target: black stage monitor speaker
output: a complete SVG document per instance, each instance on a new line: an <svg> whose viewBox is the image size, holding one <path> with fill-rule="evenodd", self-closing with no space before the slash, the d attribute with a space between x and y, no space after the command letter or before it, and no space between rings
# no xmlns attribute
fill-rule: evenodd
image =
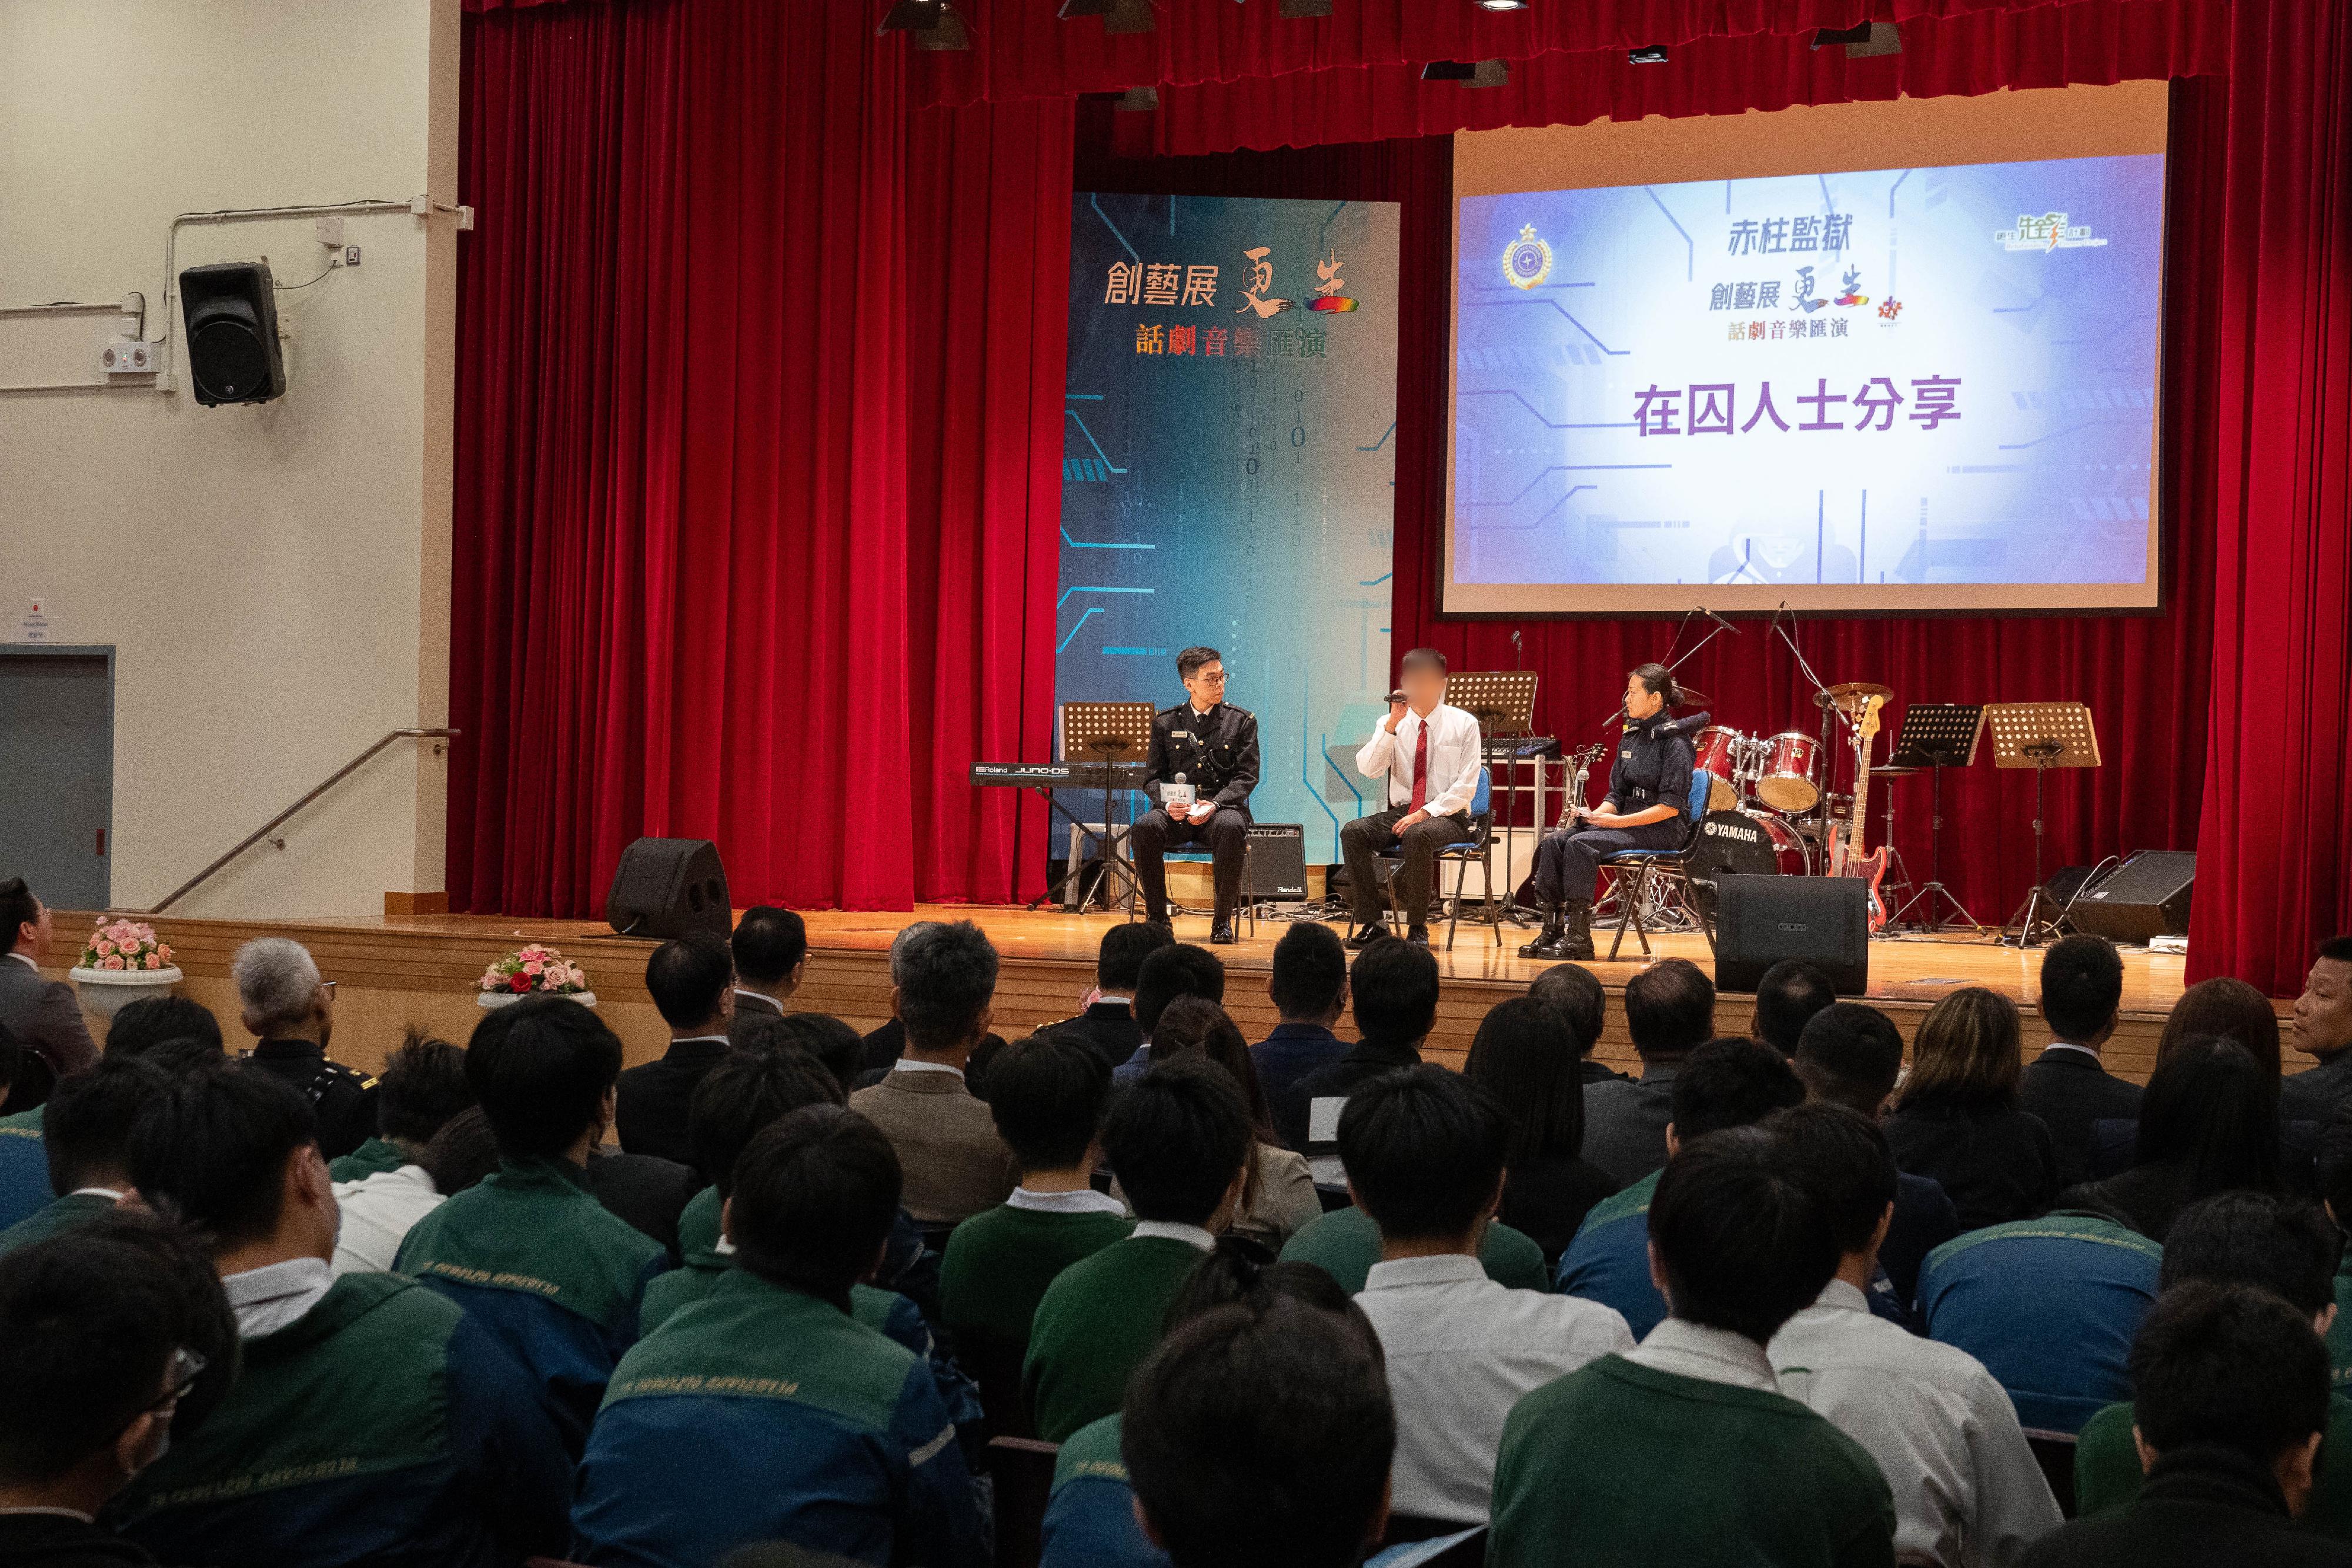
<svg viewBox="0 0 2352 1568"><path fill-rule="evenodd" d="M1723 875L1717 880L1716 981L1718 991L1755 992L1766 969L1783 959L1801 959L1821 968L1841 996L1860 996L1867 990L1869 957L1866 882L1860 878L1765 875Z"/></svg>
<svg viewBox="0 0 2352 1568"><path fill-rule="evenodd" d="M1302 824L1253 823L1247 829L1243 892L1245 897L1272 902L1304 902L1307 895Z"/></svg>
<svg viewBox="0 0 2352 1568"><path fill-rule="evenodd" d="M183 269L177 280L183 304L189 376L195 402L205 405L265 402L284 394L287 382L278 334L272 276L266 263L238 261Z"/></svg>
<svg viewBox="0 0 2352 1568"><path fill-rule="evenodd" d="M2186 935L2189 926L2195 865L2194 852L2142 852L2074 899L2067 918L2076 929L2120 942L2144 944L2158 935Z"/></svg>
<svg viewBox="0 0 2352 1568"><path fill-rule="evenodd" d="M718 850L710 841L639 837L624 851L608 894L605 918L621 935L667 939L704 931L726 939L731 933L731 912L726 878Z"/></svg>

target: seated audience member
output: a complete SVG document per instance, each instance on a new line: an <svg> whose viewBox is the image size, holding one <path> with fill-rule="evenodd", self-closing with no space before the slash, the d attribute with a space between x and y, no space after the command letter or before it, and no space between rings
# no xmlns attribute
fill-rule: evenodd
<svg viewBox="0 0 2352 1568"><path fill-rule="evenodd" d="M168 994L140 998L124 1006L109 1022L103 1054L109 1058L141 1055L167 1041L193 1040L214 1055L225 1054L224 1038L217 1019L210 1009L188 997Z"/></svg>
<svg viewBox="0 0 2352 1568"><path fill-rule="evenodd" d="M1139 922L1114 925L1106 932L1099 942L1095 995L1079 1016L1051 1026L1055 1032L1085 1042L1103 1059L1108 1070L1128 1061L1143 1044L1146 1036L1133 1006L1143 965L1152 953L1174 944L1172 930L1163 923Z"/></svg>
<svg viewBox="0 0 2352 1568"><path fill-rule="evenodd" d="M635 1339L645 1284L668 1262L660 1245L606 1209L587 1186L586 1162L609 1124L622 1056L620 1041L590 1009L563 998L530 998L491 1012L477 1026L465 1057L467 1078L496 1137L502 1161L497 1173L438 1206L414 1224L399 1249L395 1268L460 1304L548 1389L566 1419L565 1446L574 1455L618 1357Z"/></svg>
<svg viewBox="0 0 2352 1568"><path fill-rule="evenodd" d="M1668 1315L1668 1305L1650 1266L1650 1213L1663 1173L1654 1172L1594 1207L1559 1264L1556 1287L1561 1293L1596 1301L1621 1313L1637 1338L1644 1336ZM1753 1124L1774 1112L1801 1103L1805 1092L1785 1058L1771 1047L1752 1040L1729 1038L1706 1043L1682 1060L1673 1081L1672 1119L1664 1131L1670 1153L1709 1133Z"/></svg>
<svg viewBox="0 0 2352 1568"><path fill-rule="evenodd" d="M2317 1205L2252 1193L2225 1193L2185 1209L2165 1247L2158 1300L2189 1283L2252 1286L2284 1299L2325 1335L2336 1322L2335 1278L2344 1249L2343 1236ZM2134 1406L2121 1401L2101 1410L2083 1427L2075 1452L2077 1508L2084 1518L2126 1507L2139 1494L2144 1470L2133 1438ZM2299 1514L2304 1531L2352 1542L2352 1400L2331 1391L2324 1443L2307 1506Z"/></svg>
<svg viewBox="0 0 2352 1568"><path fill-rule="evenodd" d="M735 1004L733 961L727 944L706 932L664 942L647 958L646 986L671 1037L661 1058L622 1071L616 1089L616 1132L624 1153L649 1155L691 1166L692 1152L687 1126L689 1104L698 1082L730 1051L730 1026Z"/></svg>
<svg viewBox="0 0 2352 1568"><path fill-rule="evenodd" d="M1504 1425L1486 1561L1499 1568L1572 1563L1580 1568L1653 1568L1656 1565L1892 1565L1895 1518L1888 1485L1868 1453L1829 1421L1780 1393L1765 1345L1832 1279L1841 1260L1831 1221L1810 1194L1780 1168L1775 1141L1757 1128L1736 1128L1694 1139L1666 1164L1648 1215L1654 1269L1672 1313L1629 1354L1606 1356L1522 1398ZM1769 1048L1740 1042L1782 1062Z"/></svg>
<svg viewBox="0 0 2352 1568"><path fill-rule="evenodd" d="M1282 1019L1265 1040L1251 1049L1255 1067L1278 1127L1301 1120L1305 1112L1290 1104L1298 1080L1341 1059L1350 1047L1333 1031L1347 1011L1349 998L1347 950L1339 934L1318 921L1293 923L1276 945L1267 992Z"/></svg>
<svg viewBox="0 0 2352 1568"><path fill-rule="evenodd" d="M257 1065L305 1095L318 1113L320 1149L331 1160L354 1152L378 1131L375 1081L326 1057L332 1031L334 988L322 980L313 956L299 944L283 937L263 937L243 944L232 959L232 975L239 995L242 1025L258 1042L246 1056Z"/></svg>
<svg viewBox="0 0 2352 1568"><path fill-rule="evenodd" d="M1478 1028L1464 1070L1468 1080L1488 1094L1505 1117L1507 1180L1498 1218L1536 1240L1552 1270L1592 1206L1618 1189L1613 1178L1580 1157L1585 1128L1580 1042L1567 1013L1531 996L1507 999L1489 1010Z"/></svg>
<svg viewBox="0 0 2352 1568"><path fill-rule="evenodd" d="M1114 1071L1114 1084L1123 1086L1139 1077L1150 1063L1150 1040L1161 1013L1179 997L1190 996L1222 1005L1226 977L1222 961L1204 947L1176 943L1171 941L1154 947L1139 964L1132 1008L1142 1042Z"/></svg>
<svg viewBox="0 0 2352 1568"><path fill-rule="evenodd" d="M1204 1062L1179 1061L1149 1073L1114 1099L1103 1130L1105 1151L1139 1220L1130 1235L1066 1268L1046 1289L1034 1313L1023 1377L1024 1395L1039 1437L1058 1443L1087 1424L1118 1410L1129 1375L1159 1340L1165 1309L1233 1217L1248 1177L1254 1141L1245 1103L1230 1076Z"/></svg>
<svg viewBox="0 0 2352 1568"><path fill-rule="evenodd" d="M1503 1196L1506 1126L1498 1106L1455 1073L1427 1064L1386 1074L1359 1088L1341 1117L1339 1144L1353 1197L1379 1226L1382 1251L1357 1300L1380 1337L1399 1429L1391 1501L1399 1514L1465 1524L1485 1522L1504 1419L1519 1397L1605 1354L1633 1350L1634 1340L1619 1312L1599 1303L1538 1291L1514 1291L1489 1281L1477 1259L1479 1245ZM1502 1004L1544 1010L1541 1004L1520 998Z"/></svg>
<svg viewBox="0 0 2352 1568"><path fill-rule="evenodd" d="M118 1508L123 1532L168 1562L237 1568L258 1563L429 1565L499 1563L562 1550L572 1473L557 1416L541 1377L516 1361L489 1323L399 1274L331 1274L337 1213L309 1101L273 1075L243 1062L187 1074L146 1106L131 1136L130 1170L143 1198L205 1232L243 1344L237 1384L198 1429L175 1434L170 1450L139 1477ZM510 1019L534 1004L522 1003L490 1017Z"/></svg>
<svg viewBox="0 0 2352 1568"><path fill-rule="evenodd" d="M2055 1147L2047 1126L2020 1108L2021 1028L2017 1006L2009 998L1983 987L1956 989L1933 1006L1922 1020L1913 1044L1913 1066L1884 1125L1900 1169L1936 1179L1955 1206L1963 1231L2028 1218L2044 1210L2059 1192Z"/></svg>
<svg viewBox="0 0 2352 1568"><path fill-rule="evenodd" d="M1801 1037L1793 1064L1810 1100L1843 1105L1880 1124L1903 1067L1903 1041L1894 1022L1875 1007L1840 1001L1818 1013ZM1959 1233L1958 1214L1938 1183L1929 1177L1899 1171L1895 1207L1878 1260L1906 1312L1916 1303L1918 1271L1927 1254Z"/></svg>
<svg viewBox="0 0 2352 1568"><path fill-rule="evenodd" d="M51 913L20 876L0 881L0 1027L14 1035L24 1053L11 1071L21 1103L8 1109L16 1115L35 1107L56 1082L88 1068L99 1056L70 985L45 977L39 969L55 934Z"/></svg>
<svg viewBox="0 0 2352 1568"><path fill-rule="evenodd" d="M17 1568L78 1568L153 1563L153 1557L96 1521L123 1487L165 1451L181 1409L201 1416L225 1387L236 1356L235 1325L208 1258L190 1239L135 1212L17 1249L0 1267L0 1563ZM209 1364L218 1369L202 1388L196 1381Z"/></svg>
<svg viewBox="0 0 2352 1568"><path fill-rule="evenodd" d="M803 916L789 909L758 904L746 910L732 934L730 945L733 973L734 1015L785 1016L784 1003L799 988L805 976L809 948Z"/></svg>
<svg viewBox="0 0 2352 1568"><path fill-rule="evenodd" d="M390 1150L397 1163L387 1168L370 1169L363 1165L358 1176L335 1175L345 1160L330 1164L341 1220L333 1265L337 1272L390 1270L407 1231L447 1196L437 1185L425 1152L448 1120L474 1104L474 1092L467 1078L464 1051L446 1041L424 1039L413 1031L387 1062L378 1084L378 1113L383 1132L349 1160L359 1160L379 1146Z"/></svg>
<svg viewBox="0 0 2352 1568"><path fill-rule="evenodd" d="M2281 1090L2284 1113L2290 1121L2326 1124L2339 1105L2352 1099L2352 935L2323 941L2308 971L2305 987L2294 1004L2291 1039L2296 1052L2313 1059L2315 1064L2285 1079Z"/></svg>
<svg viewBox="0 0 2352 1568"><path fill-rule="evenodd" d="M887 1073L904 1054L905 1036L903 1021L896 1015L863 1037L864 1070L867 1072ZM889 949L889 971L894 988L903 983L906 952L912 943L927 939L929 929L941 923L919 920L900 928ZM863 1084L854 1083L848 1086L851 1092Z"/></svg>
<svg viewBox="0 0 2352 1568"><path fill-rule="evenodd" d="M1304 1228L1286 1244L1280 1254L1281 1261L1310 1264L1322 1269L1349 1294L1363 1291L1372 1268L1381 1260L1381 1240L1376 1224L1366 1211L1353 1204L1329 1211ZM1538 1245L1528 1236L1496 1220L1485 1228L1476 1255L1488 1278L1509 1290L1549 1290L1552 1277Z"/></svg>
<svg viewBox="0 0 2352 1568"><path fill-rule="evenodd" d="M2072 1435L2099 1408L2128 1393L2125 1366L2132 1338L2157 1292L2161 1246L2126 1227L2092 1214L2059 1209L2045 1216L1968 1231L1929 1254L1919 1274L1916 1313L1928 1336L1972 1354L2001 1383L2026 1428Z"/></svg>
<svg viewBox="0 0 2352 1568"><path fill-rule="evenodd" d="M987 1034L998 970L998 955L976 925L927 923L922 936L894 954L893 1011L905 1026L906 1053L879 1083L851 1094L849 1104L890 1137L903 1172L905 1205L919 1225L950 1225L1003 1202L1018 1181L1011 1155L996 1134L987 1106L968 1089L964 1071L971 1052Z"/></svg>
<svg viewBox="0 0 2352 1568"><path fill-rule="evenodd" d="M47 1156L48 1188L57 1195L37 1212L0 1233L1 1254L84 1226L112 1212L125 1198L134 1197L134 1184L128 1171L128 1147L132 1127L148 1103L167 1088L172 1080L158 1061L143 1057L109 1057L96 1067L60 1082L46 1106L43 1144Z"/></svg>
<svg viewBox="0 0 2352 1568"><path fill-rule="evenodd" d="M2021 1108L2042 1120L2052 1134L2062 1189L2091 1178L2097 1123L2129 1120L2138 1115L2141 1088L2112 1074L2104 1067L2100 1052L2116 1027L2123 978L2122 962L2112 943L2100 936L2078 934L2061 938L2045 951L2041 968L2039 1008L2053 1035L2050 1045L2022 1071L2020 1095Z"/></svg>
<svg viewBox="0 0 2352 1568"><path fill-rule="evenodd" d="M990 1109L995 1126L1021 1166L1021 1182L1004 1204L964 1221L950 1237L941 1263L940 1296L943 1325L977 1364L990 1368L983 1387L1002 1365L1017 1368L1025 1354L1037 1306L1054 1280L1071 1265L1127 1237L1133 1228L1118 1200L1093 1190L1089 1178L1101 1158L1101 1126L1110 1091L1110 1069L1092 1044L1058 1026L1010 1044L996 1064Z"/></svg>
<svg viewBox="0 0 2352 1568"><path fill-rule="evenodd" d="M736 1261L702 1300L668 1317L621 1360L589 1437L573 1510L574 1557L586 1563L701 1568L744 1543L782 1541L871 1563L986 1564L990 1553L956 1430L924 1360L855 1319L851 1291L881 1255L899 1206L899 1168L889 1141L864 1117L828 1103L793 1111L755 1134L736 1163L723 1222Z"/></svg>
<svg viewBox="0 0 2352 1568"><path fill-rule="evenodd" d="M1815 966L1798 959L1784 959L1770 966L1759 980L1753 1009L1752 1037L1781 1051L1784 1057L1793 1058L1805 1024L1817 1013L1837 1001L1834 988L1828 977Z"/></svg>
<svg viewBox="0 0 2352 1568"><path fill-rule="evenodd" d="M2191 1040L2219 1037L2231 1039L2248 1051L2265 1071L2276 1078L2282 1071L2282 1029L2271 999L2252 985L2231 977L2215 977L2189 987L2169 1011L2157 1048L2158 1063Z"/></svg>
<svg viewBox="0 0 2352 1568"><path fill-rule="evenodd" d="M2162 1243L2179 1211L2203 1198L2235 1188L2273 1194L2282 1190L2277 1081L2263 1071L2251 1054L2231 1040L2217 1038L2186 1042L2156 1066L2137 1119L2137 1164L2120 1175L2074 1188L2061 1198L2061 1207L2101 1214Z"/></svg>
<svg viewBox="0 0 2352 1568"><path fill-rule="evenodd" d="M1672 1115L1673 1083L1683 1059L1712 1038L1716 997L1713 982L1690 960L1664 959L1633 976L1625 985L1624 1004L1630 1033L1643 1067L1639 1081L1597 1082L1586 1085L1584 1157L1623 1187L1656 1172L1667 1160L1664 1131Z"/></svg>
<svg viewBox="0 0 2352 1568"><path fill-rule="evenodd" d="M2294 1527L2313 1489L2315 1462L2330 1414L2326 1349L2299 1309L2263 1289L2200 1281L2168 1291L2142 1325L2131 1351L2135 1446L2147 1474L2135 1500L2118 1511L2069 1523L2044 1539L2022 1559L2023 1568L2209 1568L2217 1563L2285 1568L2352 1563L2352 1546Z"/></svg>
<svg viewBox="0 0 2352 1568"><path fill-rule="evenodd" d="M1184 997L1174 999L1160 1016L1154 1038L1154 1061L1202 1056L1227 1072L1241 1089L1256 1140L1250 1180L1227 1232L1276 1252L1295 1233L1322 1215L1322 1206L1304 1155L1281 1145L1244 1037L1221 1007L1198 998Z"/></svg>
<svg viewBox="0 0 2352 1568"><path fill-rule="evenodd" d="M1352 1568L1385 1529L1390 1462L1396 1432L1378 1342L1360 1321L1279 1295L1262 1308L1240 1303L1206 1312L1176 1330L1138 1372L1121 1421L1120 1451L1146 1535L1164 1549L1173 1568ZM1264 1418L1269 1406L1283 1412L1276 1422Z"/></svg>
<svg viewBox="0 0 2352 1568"><path fill-rule="evenodd" d="M1123 1417L1116 1413L1089 1424L1060 1445L1042 1531L1042 1568L1168 1568L1169 1557L1144 1533L1121 1449ZM1263 1264L1257 1248L1228 1241L1222 1242L1196 1269L1168 1310L1162 1327L1169 1335L1207 1312L1238 1303L1261 1313L1279 1300L1288 1300L1349 1322L1376 1343L1362 1312L1324 1271L1298 1263Z"/></svg>
<svg viewBox="0 0 2352 1568"><path fill-rule="evenodd" d="M23 1117L0 1118L0 1228L15 1226L41 1209L54 1196L49 1186L42 1127L45 1107L38 1106ZM0 1110L5 1110L12 1076L26 1055L11 1031L0 1025Z"/></svg>
<svg viewBox="0 0 2352 1568"><path fill-rule="evenodd" d="M781 1030L779 1038L800 1047L826 1066L842 1086L845 1096L851 1092L862 1071L862 1038L848 1023L829 1014L798 1011L770 1022L769 1027ZM761 1016L755 1012L748 1014L739 1013L737 1021L730 1024L730 1038L740 1050L752 1041L741 1025Z"/></svg>
<svg viewBox="0 0 2352 1568"><path fill-rule="evenodd" d="M1761 1124L1777 1141L1779 1169L1814 1197L1836 1233L1842 1256L1837 1272L1812 1303L1790 1320L1766 1347L1782 1392L1826 1417L1869 1452L1892 1489L1896 1516L1895 1550L1904 1563L1975 1568L2012 1563L2027 1546L2062 1523L2061 1512L2003 1389L1979 1362L1958 1349L1920 1337L1872 1313L1866 1297L1895 1205L1897 1172L1879 1125L1843 1106L1817 1103L1776 1113Z"/></svg>
<svg viewBox="0 0 2352 1568"><path fill-rule="evenodd" d="M1574 963L1562 963L1542 971L1528 986L1528 997L1560 1010L1575 1041L1579 1057L1578 1072L1580 1082L1631 1082L1630 1078L1592 1059L1591 1055L1604 1028L1606 995L1599 980L1588 970Z"/></svg>
<svg viewBox="0 0 2352 1568"><path fill-rule="evenodd" d="M1427 947L1412 942L1376 940L1355 957L1349 982L1360 1041L1336 1061L1296 1080L1286 1111L1291 1119L1278 1129L1288 1147L1310 1154L1327 1154L1332 1147L1340 1108L1357 1085L1385 1072L1421 1062L1420 1047L1434 1026L1440 987L1438 962Z"/></svg>

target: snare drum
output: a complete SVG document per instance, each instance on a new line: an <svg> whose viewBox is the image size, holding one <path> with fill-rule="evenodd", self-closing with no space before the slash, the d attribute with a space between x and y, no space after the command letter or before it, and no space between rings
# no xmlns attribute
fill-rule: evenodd
<svg viewBox="0 0 2352 1568"><path fill-rule="evenodd" d="M1810 810L1820 799L1817 770L1821 747L1817 737L1794 730L1779 733L1761 743L1764 748L1761 772L1754 792L1766 804L1784 813Z"/></svg>
<svg viewBox="0 0 2352 1568"><path fill-rule="evenodd" d="M1743 755L1751 745L1742 732L1723 726L1709 726L1700 730L1695 737L1696 767L1712 776L1708 803L1710 811L1728 810L1737 805Z"/></svg>

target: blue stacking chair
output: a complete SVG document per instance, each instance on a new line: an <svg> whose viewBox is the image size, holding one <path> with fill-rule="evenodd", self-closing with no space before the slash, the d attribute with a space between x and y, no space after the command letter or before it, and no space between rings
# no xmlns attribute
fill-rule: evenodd
<svg viewBox="0 0 2352 1568"><path fill-rule="evenodd" d="M1442 866L1452 863L1456 869L1447 923L1446 950L1450 952L1454 946L1467 871L1474 863L1482 869L1484 914L1498 947L1503 942L1500 920L1496 916L1492 855L1493 825L1491 769L1482 765L1472 804L1472 838L1444 846L1433 858L1433 879L1438 879ZM1402 860L1402 849L1382 850L1381 858L1393 862ZM1390 901L1390 918L1392 930L1400 918L1392 895Z"/></svg>
<svg viewBox="0 0 2352 1568"><path fill-rule="evenodd" d="M1712 952L1713 945L1711 924L1700 901L1693 895L1687 869L1690 852L1696 847L1699 824L1704 821L1714 777L1703 769L1694 768L1686 804L1687 829L1683 845L1675 850L1627 849L1608 855L1601 863L1614 874L1619 910L1614 937L1607 958L1616 960L1629 923L1633 928L1645 957L1652 952L1647 932L1640 912L1642 902L1660 878L1680 884Z"/></svg>
<svg viewBox="0 0 2352 1568"><path fill-rule="evenodd" d="M1247 866L1251 845L1244 841L1244 889L1238 913L1246 925L1250 936L1254 940L1256 935L1259 900L1247 891ZM1213 852L1208 849L1195 846L1187 846L1167 850L1163 855L1163 863L1190 863L1213 865ZM1139 894L1129 899L1128 911L1130 923L1141 919L1142 900ZM1199 913L1171 902L1171 915Z"/></svg>

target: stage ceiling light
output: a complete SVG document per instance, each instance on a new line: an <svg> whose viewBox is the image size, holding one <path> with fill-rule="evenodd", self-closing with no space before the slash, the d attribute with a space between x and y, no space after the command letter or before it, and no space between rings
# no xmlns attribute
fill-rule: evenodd
<svg viewBox="0 0 2352 1568"><path fill-rule="evenodd" d="M1635 65L1666 64L1668 60L1668 49L1664 44L1637 47L1630 50L1628 56L1629 63Z"/></svg>
<svg viewBox="0 0 2352 1568"><path fill-rule="evenodd" d="M1474 0L1481 8L1492 12L1508 12L1525 9L1528 0Z"/></svg>

